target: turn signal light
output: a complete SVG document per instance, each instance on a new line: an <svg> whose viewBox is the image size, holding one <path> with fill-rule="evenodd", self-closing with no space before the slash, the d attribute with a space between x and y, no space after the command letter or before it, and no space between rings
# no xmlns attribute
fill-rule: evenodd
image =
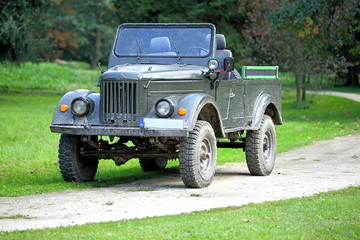
<svg viewBox="0 0 360 240"><path fill-rule="evenodd" d="M185 115L186 113L186 109L182 108L179 108L178 110L178 114L181 116Z"/></svg>
<svg viewBox="0 0 360 240"><path fill-rule="evenodd" d="M66 104L62 104L59 108L60 111L62 112L66 112L69 108Z"/></svg>

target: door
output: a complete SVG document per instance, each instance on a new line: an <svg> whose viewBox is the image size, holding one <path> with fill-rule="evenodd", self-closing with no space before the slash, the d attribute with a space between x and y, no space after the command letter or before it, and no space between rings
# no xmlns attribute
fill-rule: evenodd
<svg viewBox="0 0 360 240"><path fill-rule="evenodd" d="M244 102L244 98L245 86L243 80L221 80L216 90L216 100L219 106L223 123L225 128L233 128L243 126L245 110Z"/></svg>

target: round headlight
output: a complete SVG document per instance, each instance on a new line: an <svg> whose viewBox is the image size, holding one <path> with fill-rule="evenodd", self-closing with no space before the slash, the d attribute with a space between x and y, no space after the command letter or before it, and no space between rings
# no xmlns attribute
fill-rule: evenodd
<svg viewBox="0 0 360 240"><path fill-rule="evenodd" d="M90 109L90 103L88 99L80 97L73 100L71 106L71 110L73 114L80 117L84 116L88 114Z"/></svg>
<svg viewBox="0 0 360 240"><path fill-rule="evenodd" d="M174 106L170 99L160 99L155 105L155 110L156 114L160 117L168 117L172 114L174 110Z"/></svg>
<svg viewBox="0 0 360 240"><path fill-rule="evenodd" d="M218 66L219 64L217 60L215 59L210 59L208 63L208 68L211 70L215 70Z"/></svg>

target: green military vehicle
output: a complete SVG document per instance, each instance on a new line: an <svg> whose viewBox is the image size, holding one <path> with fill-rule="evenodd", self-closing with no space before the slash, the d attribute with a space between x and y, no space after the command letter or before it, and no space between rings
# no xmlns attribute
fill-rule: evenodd
<svg viewBox="0 0 360 240"><path fill-rule="evenodd" d="M213 181L217 156L217 148L243 148L246 153L246 160L250 173L254 175L269 175L273 170L276 152L276 137L274 125L282 125L281 109L280 82L277 67L265 67L243 66L240 74L234 67L232 52L226 48L225 36L217 33L214 25L206 23L196 24L123 24L119 26L109 57L108 70L101 73L98 83L99 93L88 90L77 90L66 93L58 104L50 127L52 132L61 133L59 148L59 160L61 173L65 181L84 182L94 180L100 159L111 159L119 166L134 158L138 158L143 171L153 171L165 168L168 160L179 159L180 173L185 186L192 188L206 187Z"/></svg>

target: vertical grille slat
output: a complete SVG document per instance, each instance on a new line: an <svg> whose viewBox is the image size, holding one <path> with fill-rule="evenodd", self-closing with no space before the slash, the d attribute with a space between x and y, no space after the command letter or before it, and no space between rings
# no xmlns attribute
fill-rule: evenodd
<svg viewBox="0 0 360 240"><path fill-rule="evenodd" d="M124 106L125 106L125 94L126 96L125 86L127 86L127 85L124 81L121 86L120 85L122 91L121 98L121 106L122 106L120 111L125 115L127 113Z"/></svg>
<svg viewBox="0 0 360 240"><path fill-rule="evenodd" d="M130 107L129 102L130 104L130 97L129 99L131 92L131 83L129 82L127 83L129 90L126 95L125 97L126 99L126 112L130 114L131 115Z"/></svg>
<svg viewBox="0 0 360 240"><path fill-rule="evenodd" d="M134 84L131 84L130 87L129 101L133 100L133 94ZM133 114L134 113L133 110L134 110L133 105L130 105L130 113Z"/></svg>
<svg viewBox="0 0 360 240"><path fill-rule="evenodd" d="M121 81L103 80L101 83L101 110L102 122L106 124L113 124L127 126L134 126L137 120L136 113L136 94L137 96L136 87L136 82L129 80L125 81Z"/></svg>

